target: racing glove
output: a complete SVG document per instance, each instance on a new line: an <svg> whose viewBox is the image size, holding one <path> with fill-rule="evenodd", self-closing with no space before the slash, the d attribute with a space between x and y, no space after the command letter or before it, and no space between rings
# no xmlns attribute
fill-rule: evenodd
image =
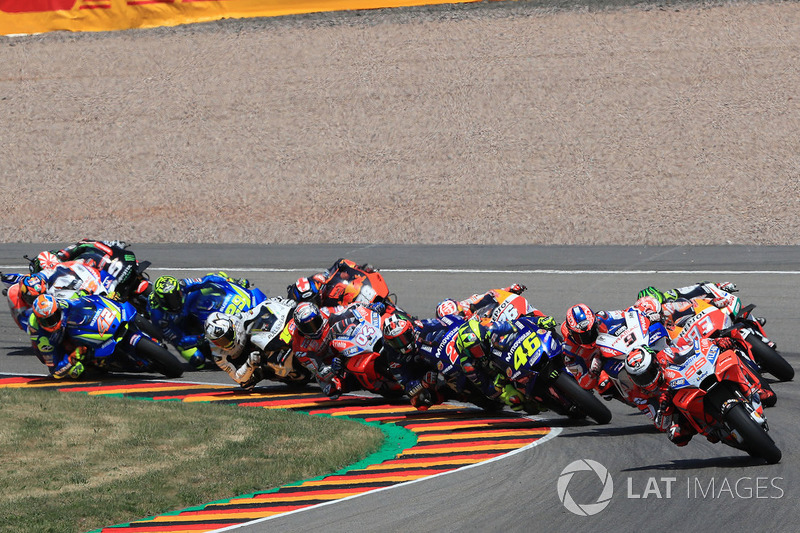
<svg viewBox="0 0 800 533"><path fill-rule="evenodd" d="M426 411L429 407L433 405L433 398L430 391L423 388L415 395L410 398L410 402L412 406L421 411Z"/></svg>
<svg viewBox="0 0 800 533"><path fill-rule="evenodd" d="M385 312L386 308L385 304L384 304L380 302L373 302L369 304L368 303L366 307L378 313L378 314L382 314Z"/></svg>
<svg viewBox="0 0 800 533"><path fill-rule="evenodd" d="M247 361L247 365L253 367L257 367L261 362L261 353L258 351L252 351L249 355Z"/></svg>
<svg viewBox="0 0 800 533"><path fill-rule="evenodd" d="M540 328L550 330L555 330L558 326L558 322L554 318L550 316L545 315L538 317L537 322L537 326Z"/></svg>
<svg viewBox="0 0 800 533"><path fill-rule="evenodd" d="M721 351L725 351L734 349L739 345L732 338L726 337L722 337L715 339L714 343Z"/></svg>

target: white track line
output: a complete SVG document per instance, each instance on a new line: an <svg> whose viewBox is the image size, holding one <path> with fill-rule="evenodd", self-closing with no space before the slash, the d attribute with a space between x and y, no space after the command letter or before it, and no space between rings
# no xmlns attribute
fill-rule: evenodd
<svg viewBox="0 0 800 533"><path fill-rule="evenodd" d="M388 268L379 270L386 273L423 273L510 274L555 274L560 275L583 274L594 275L613 274L617 275L632 274L636 275L649 274L710 275L714 274L731 275L800 275L800 270L674 270L656 269L638 270L560 269L439 269L427 268L405 269L392 269ZM315 267L301 268L286 268L240 267L230 266L228 267L150 267L147 271L172 272L213 272L221 270L235 272L287 273L294 272L306 273L320 271ZM13 272L22 272L27 271L28 267L19 265L0 265L0 271Z"/></svg>

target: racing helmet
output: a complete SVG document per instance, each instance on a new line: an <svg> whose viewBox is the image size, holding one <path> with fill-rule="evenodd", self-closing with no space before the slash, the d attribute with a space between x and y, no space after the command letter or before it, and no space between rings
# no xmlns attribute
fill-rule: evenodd
<svg viewBox="0 0 800 533"><path fill-rule="evenodd" d="M475 319L471 319L459 327L457 331L455 348L459 354L467 353L476 358L480 358L487 355L483 345L485 340L489 337L488 328Z"/></svg>
<svg viewBox="0 0 800 533"><path fill-rule="evenodd" d="M35 299L32 307L32 311L36 318L39 325L46 331L53 332L59 329L62 325L65 319L64 315L61 308L61 305L56 298L49 294L42 294Z"/></svg>
<svg viewBox="0 0 800 533"><path fill-rule="evenodd" d="M437 318L441 318L448 315L455 314L461 314L463 310L460 304L456 300L452 299L445 299L437 305L435 314Z"/></svg>
<svg viewBox="0 0 800 533"><path fill-rule="evenodd" d="M183 295L180 282L177 278L168 275L157 278L154 284L149 298L153 307L160 308L172 312L177 312L181 310L183 306Z"/></svg>
<svg viewBox="0 0 800 533"><path fill-rule="evenodd" d="M37 273L24 277L18 282L19 286L19 297L28 305L32 305L38 296L45 293L47 289L47 279L45 275L41 273Z"/></svg>
<svg viewBox="0 0 800 533"><path fill-rule="evenodd" d="M653 286L650 286L638 292L637 300L648 296L652 297L658 301L659 303L663 303L666 299L663 293Z"/></svg>
<svg viewBox="0 0 800 533"><path fill-rule="evenodd" d="M321 300L320 287L318 281L312 278L304 277L300 277L295 283L287 287L288 298L297 302L312 302L319 305Z"/></svg>
<svg viewBox="0 0 800 533"><path fill-rule="evenodd" d="M321 338L325 332L328 322L327 318L321 311L317 305L312 302L302 302L294 309L293 316L294 322L297 329L302 335L308 338L317 339Z"/></svg>
<svg viewBox="0 0 800 533"><path fill-rule="evenodd" d="M631 350L627 356L624 363L624 367L634 384L649 392L655 392L660 386L663 380L660 366L657 360L655 352L650 348L646 346Z"/></svg>
<svg viewBox="0 0 800 533"><path fill-rule="evenodd" d="M209 342L222 349L229 349L233 347L236 341L236 328L233 320L231 316L220 312L212 312L205 321L204 328L204 333L206 338Z"/></svg>
<svg viewBox="0 0 800 533"><path fill-rule="evenodd" d="M635 302L634 307L647 316L654 314L660 314L663 306L659 300L652 296L644 296Z"/></svg>
<svg viewBox="0 0 800 533"><path fill-rule="evenodd" d="M570 339L579 344L584 345L592 344L597 339L598 331L598 321L596 315L587 305L580 303L569 308L566 315L566 328Z"/></svg>
<svg viewBox="0 0 800 533"><path fill-rule="evenodd" d="M49 251L43 251L37 255L35 265L38 265L38 269L41 270L53 269L61 263L61 261L58 256L54 253Z"/></svg>
<svg viewBox="0 0 800 533"><path fill-rule="evenodd" d="M383 335L386 345L398 352L404 355L412 354L416 347L416 342L418 335L411 320L405 318L392 315L385 322L383 329Z"/></svg>

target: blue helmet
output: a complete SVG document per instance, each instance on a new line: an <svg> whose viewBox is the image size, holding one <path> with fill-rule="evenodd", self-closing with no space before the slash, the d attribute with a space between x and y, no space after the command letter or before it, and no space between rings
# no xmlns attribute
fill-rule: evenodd
<svg viewBox="0 0 800 533"><path fill-rule="evenodd" d="M39 272L31 275L26 276L19 281L19 296L27 305L32 305L38 296L44 294L47 290L48 286L47 282L47 278L43 273Z"/></svg>
<svg viewBox="0 0 800 533"><path fill-rule="evenodd" d="M318 305L320 302L320 288L318 282L312 278L300 277L294 284L287 286L288 298L297 302L313 302Z"/></svg>
<svg viewBox="0 0 800 533"><path fill-rule="evenodd" d="M566 317L566 327L568 332L568 336L574 341L582 345L588 345L592 343L596 340L598 333L598 321L594 312L587 306L581 303L573 306L568 309Z"/></svg>

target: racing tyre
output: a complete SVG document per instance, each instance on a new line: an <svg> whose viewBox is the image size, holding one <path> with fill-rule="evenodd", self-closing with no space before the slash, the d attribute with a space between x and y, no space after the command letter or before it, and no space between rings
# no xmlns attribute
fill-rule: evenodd
<svg viewBox="0 0 800 533"><path fill-rule="evenodd" d="M759 338L753 335L748 335L746 340L750 345L755 359L764 372L770 373L780 381L791 381L795 373L793 368L779 353L764 342Z"/></svg>
<svg viewBox="0 0 800 533"><path fill-rule="evenodd" d="M776 464L782 459L782 451L777 447L772 439L761 426L750 417L746 408L741 404L736 404L725 416L726 422L731 429L736 431L741 436L745 449L751 456L763 458L770 464Z"/></svg>
<svg viewBox="0 0 800 533"><path fill-rule="evenodd" d="M571 375L561 372L554 382L555 387L559 389L562 393L573 401L580 410L599 424L606 424L610 422L612 418L612 414L608 408L600 402L600 401L593 393L582 388Z"/></svg>
<svg viewBox="0 0 800 533"><path fill-rule="evenodd" d="M148 338L141 338L135 347L137 355L151 362L153 369L169 378L177 378L182 376L183 372L183 366L171 353Z"/></svg>

